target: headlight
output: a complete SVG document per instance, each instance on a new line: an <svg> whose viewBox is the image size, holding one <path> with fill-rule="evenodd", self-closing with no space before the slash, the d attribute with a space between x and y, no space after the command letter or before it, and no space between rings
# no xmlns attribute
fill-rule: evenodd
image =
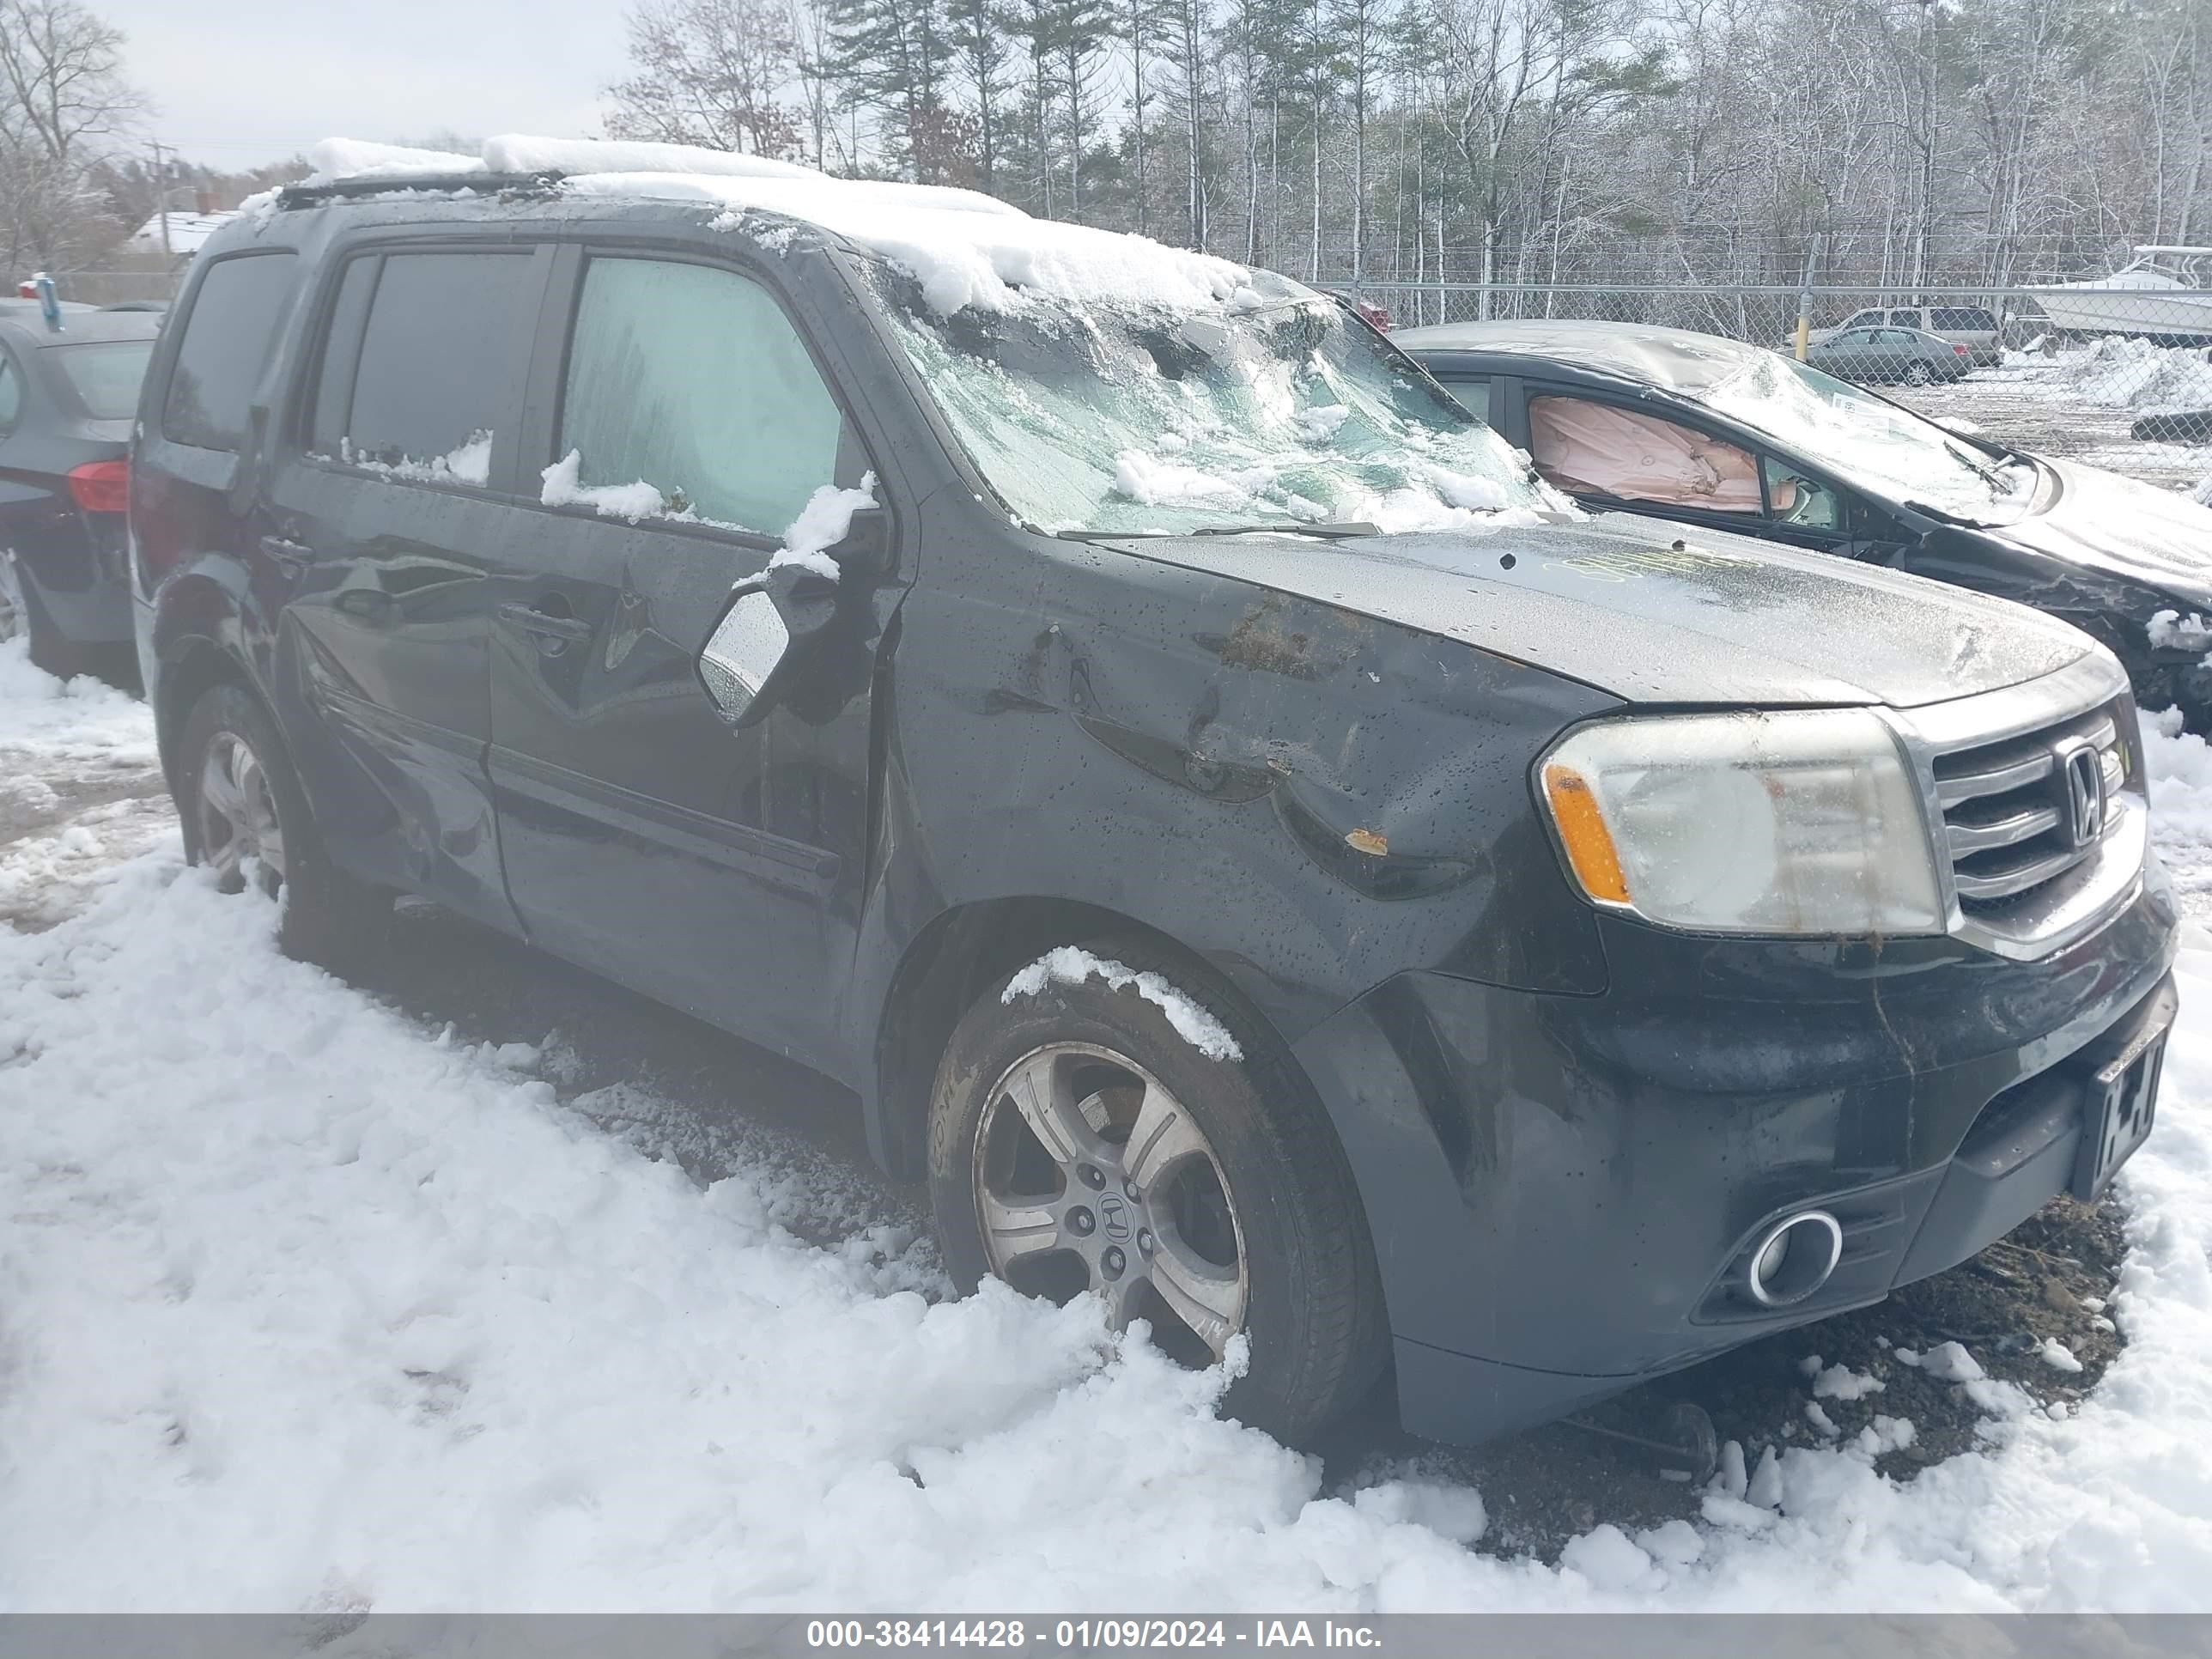
<svg viewBox="0 0 2212 1659"><path fill-rule="evenodd" d="M1945 919L1923 805L1889 728L1870 712L1846 710L1633 718L1594 723L1570 733L1539 762L1539 783L1571 872L1591 900L1662 925L1701 931L1773 934L1895 934L1942 932Z"/></svg>

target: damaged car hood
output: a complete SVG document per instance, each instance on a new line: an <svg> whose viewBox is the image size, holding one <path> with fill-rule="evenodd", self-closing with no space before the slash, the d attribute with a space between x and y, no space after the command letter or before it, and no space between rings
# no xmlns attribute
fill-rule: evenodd
<svg viewBox="0 0 2212 1659"><path fill-rule="evenodd" d="M1464 643L1581 681L1632 702L1778 706L1883 703L1903 709L2039 678L2100 647L2079 630L2011 603L1826 556L1620 514L1586 520L1463 533L1383 536L1327 542L1287 534L1121 539L1109 544L1127 554L1268 586Z"/></svg>
<svg viewBox="0 0 2212 1659"><path fill-rule="evenodd" d="M2049 510L1984 532L2002 541L2057 560L2142 582L2198 605L2212 599L2212 510L2182 495L2094 468L2039 457L2058 477L2059 490Z"/></svg>

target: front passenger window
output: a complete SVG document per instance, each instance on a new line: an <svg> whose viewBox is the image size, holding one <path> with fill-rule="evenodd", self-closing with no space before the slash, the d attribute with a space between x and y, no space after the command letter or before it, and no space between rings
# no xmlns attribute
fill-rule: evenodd
<svg viewBox="0 0 2212 1659"><path fill-rule="evenodd" d="M1820 482L1809 478L1770 455L1761 459L1772 516L1778 522L1807 530L1833 531L1839 527L1843 519L1837 495Z"/></svg>
<svg viewBox="0 0 2212 1659"><path fill-rule="evenodd" d="M735 272L700 264L601 257L587 267L568 360L557 451L563 459L547 472L546 501L589 502L607 508L642 483L658 495L661 511L775 537L787 530L817 488L836 483L844 430L842 414L793 324L765 287Z"/></svg>
<svg viewBox="0 0 2212 1659"><path fill-rule="evenodd" d="M1541 396L1529 404L1532 459L1541 477L1571 494L1595 495L1668 507L1757 516L1764 507L1759 472L1750 453L1685 426L1638 411L1582 398Z"/></svg>

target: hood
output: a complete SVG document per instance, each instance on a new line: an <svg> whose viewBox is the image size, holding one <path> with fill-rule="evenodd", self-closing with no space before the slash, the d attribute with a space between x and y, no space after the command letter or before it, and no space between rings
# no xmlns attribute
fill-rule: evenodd
<svg viewBox="0 0 2212 1659"><path fill-rule="evenodd" d="M2179 493L2074 463L2039 458L2058 475L2059 490L2049 510L1984 532L1999 540L2062 562L2143 582L2199 607L2212 603L2212 510Z"/></svg>
<svg viewBox="0 0 2212 1659"><path fill-rule="evenodd" d="M2052 672L2100 647L2073 628L2014 604L1899 574L1742 538L1615 514L1588 520L1468 533L1405 535L1328 542L1285 535L1132 539L1112 544L1126 553L1269 586L1450 639L1585 683L1632 702L1765 706L1880 704L1905 708L2000 688Z"/></svg>

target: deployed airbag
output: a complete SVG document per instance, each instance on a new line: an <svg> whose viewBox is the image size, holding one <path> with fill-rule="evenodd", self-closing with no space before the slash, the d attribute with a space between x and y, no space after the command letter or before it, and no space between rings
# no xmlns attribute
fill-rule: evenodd
<svg viewBox="0 0 2212 1659"><path fill-rule="evenodd" d="M1605 495L1619 499L1755 514L1764 510L1756 462L1747 452L1664 419L1583 399L1543 396L1529 404L1531 452L1534 465L1546 479L1570 493Z"/></svg>

